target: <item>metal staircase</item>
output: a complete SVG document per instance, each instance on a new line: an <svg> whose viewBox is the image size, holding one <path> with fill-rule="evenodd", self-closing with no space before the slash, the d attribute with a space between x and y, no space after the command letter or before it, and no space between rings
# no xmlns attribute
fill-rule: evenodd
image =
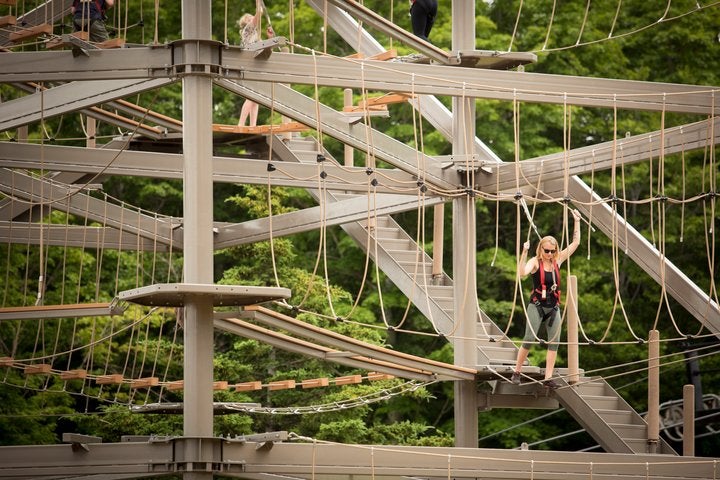
<svg viewBox="0 0 720 480"><path fill-rule="evenodd" d="M369 253L371 257L394 283L433 324L439 333L452 332L454 303L452 279L444 273L432 276L432 259L402 227L388 214L363 221L342 224L342 228ZM577 384L556 390L554 396L606 451L616 453L657 453L678 455L662 438L655 447L647 443L647 425L641 416L608 384L601 379L585 379ZM477 367L479 371L508 371L514 365L518 350L514 344L484 312L479 311L477 322ZM330 159L329 152L322 151L313 137L299 137L285 138L277 137L272 144L275 156L287 162L317 163L319 153ZM511 395L526 394L529 399L538 397L537 393L528 391L527 385L518 387L513 385L502 383L501 388L495 388L494 395ZM356 194L337 194L326 192L326 201L335 202ZM531 374L536 374L540 371L537 367L530 367ZM320 197L316 189L310 192L316 199Z"/></svg>
<svg viewBox="0 0 720 480"><path fill-rule="evenodd" d="M639 454L652 453L677 455L673 448L660 437L658 444L650 444L647 439L647 423L609 384L599 377L586 378L571 386L559 388L554 394L561 404L598 443L606 452L621 453L634 453Z"/></svg>

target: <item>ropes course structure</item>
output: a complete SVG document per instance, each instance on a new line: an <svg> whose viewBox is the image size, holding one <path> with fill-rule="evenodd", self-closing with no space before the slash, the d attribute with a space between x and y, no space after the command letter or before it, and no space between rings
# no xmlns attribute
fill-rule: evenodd
<svg viewBox="0 0 720 480"><path fill-rule="evenodd" d="M289 31L241 48L231 44L236 35L227 31L238 8L225 1L223 33L211 31L211 1L183 1L182 39L160 43L160 1L155 1L153 41L146 45L143 4L135 21L133 0L116 1L107 25L117 38L97 44L64 28L72 0L49 0L26 12L12 1L0 23L0 46L5 63L0 83L14 92L0 106L0 238L5 261L0 322L0 388L40 393L67 393L85 404L83 415L97 415L97 405L127 407L133 413L183 414L183 436L134 438L104 447L93 437L67 435L64 445L0 451L0 478L64 478L178 475L201 479L220 474L245 478L278 475L315 478L316 472L336 476L428 477L525 478L558 476L644 478L717 478L718 459L678 455L669 441L653 433L656 422L650 411L640 416L609 383L613 378L653 373L690 361L651 348L705 340L710 346L683 351L698 358L719 354L720 315L716 281L719 87L564 76L523 71L542 55L624 38L660 24L719 8L713 1L673 15L670 1L656 25L641 25L622 32L624 5L620 0L606 39L590 40L587 33L599 28L588 0L575 44L553 47L553 23L561 12L554 1L541 50L513 52L528 20L521 0L507 52L475 50L475 5L452 1L453 52L420 39L398 26L393 5L388 19L352 0L290 0L287 10L260 0L267 25L289 16ZM542 388L543 368L525 364L522 386L509 382L520 342L515 335L527 315L520 279L515 274L508 315L487 314L477 280L504 260L500 247L544 237L537 211L558 211L559 249L570 242L569 209L579 209L587 232L587 263L592 238L602 236L610 255L608 278L614 297L601 328L582 320L584 291L570 288L561 319L569 328L565 347L651 346L646 357L596 370L557 369L558 390ZM438 382L453 382L456 448L344 445L284 432L220 439L213 435L214 414L239 414L283 417L341 412L405 396L425 399ZM600 458L581 452L495 452L478 449L478 412L495 408L557 409L563 407L608 455ZM310 367L291 378L244 370L221 349L252 350L244 341L338 366L337 375L316 376ZM479 99L510 103L514 160L504 162L475 132ZM631 260L661 287L656 317L637 326L621 293L625 260ZM691 228L704 234L702 286L671 261L668 219L680 224L682 242L689 210L703 212ZM525 104L555 106L548 118L562 139L561 152L522 159ZM214 254L244 248L266 257L266 285L238 285L214 272ZM214 89L267 107L268 125L246 127L215 123ZM284 237L317 231L312 269L290 286L280 274ZM357 290L338 296L328 244L337 230L358 247ZM266 202L249 221L215 221L214 186L256 188L236 204L248 207L252 194ZM375 345L397 335L451 343L452 364ZM581 147L571 145L581 108L604 110L613 139ZM478 262L478 204L495 205L494 256L485 266ZM322 23L322 48L300 44L294 22L299 8L308 8ZM644 110L657 116L658 130L624 135L619 114ZM665 438L684 441L683 411L672 401L663 403ZM384 119L409 109L411 142L398 141ZM316 205L293 211L282 205L286 189L303 189ZM647 195L640 196L624 177L631 166L647 167ZM686 156L703 151L700 182L686 179ZM183 216L170 214L162 189L181 190ZM443 137L453 150L451 155L431 155L426 146L431 135ZM272 405L276 391L303 392L295 406ZM323 103L325 89L347 89L343 107ZM452 205L452 247L444 247L445 202ZM154 110L177 99L178 86L183 90L177 119ZM514 240L500 225L500 211L515 211ZM133 183L114 184L116 177L153 179L141 192ZM631 225L629 210L649 211L647 225ZM668 322L673 335L656 340L651 335ZM582 259L561 266L568 281ZM335 391L338 399L328 402L312 392ZM88 454L68 468L68 457L81 450ZM669 169L682 162L682 178L670 178ZM32 462L40 450L51 459L36 467ZM372 321L364 299L375 296ZM710 394L705 409L717 410L717 399ZM570 338L569 323L575 322L580 338ZM157 211L146 208L143 198L155 199ZM416 314L429 322L420 329L412 319ZM709 413L707 435L717 434ZM201 453L207 444L225 453ZM387 49L372 32L389 37ZM138 27L142 44L129 42ZM398 56L395 47L420 53ZM548 345L534 332L536 345Z"/></svg>

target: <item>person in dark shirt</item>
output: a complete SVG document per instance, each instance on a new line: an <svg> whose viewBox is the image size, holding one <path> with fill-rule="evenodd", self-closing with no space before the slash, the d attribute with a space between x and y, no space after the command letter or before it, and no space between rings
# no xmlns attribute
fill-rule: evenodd
<svg viewBox="0 0 720 480"><path fill-rule="evenodd" d="M437 0L410 0L411 4L410 9L411 23L414 35L424 40L429 42L429 35L434 23L438 8L438 4Z"/></svg>
<svg viewBox="0 0 720 480"><path fill-rule="evenodd" d="M109 35L106 28L105 23L106 18L105 14L106 10L114 5L114 0L74 0L71 9L75 31L84 31L89 32L89 40L92 42L102 42L109 39Z"/></svg>

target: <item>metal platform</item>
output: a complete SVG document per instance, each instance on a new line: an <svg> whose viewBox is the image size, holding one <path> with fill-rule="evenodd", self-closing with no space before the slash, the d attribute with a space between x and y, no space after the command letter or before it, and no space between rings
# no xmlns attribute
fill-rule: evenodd
<svg viewBox="0 0 720 480"><path fill-rule="evenodd" d="M194 297L212 297L214 306L240 306L253 305L291 297L291 292L288 288L274 287L204 284L203 284L176 283L172 284L156 284L125 291L118 293L118 300L149 306L166 306L179 307L185 305L186 299Z"/></svg>

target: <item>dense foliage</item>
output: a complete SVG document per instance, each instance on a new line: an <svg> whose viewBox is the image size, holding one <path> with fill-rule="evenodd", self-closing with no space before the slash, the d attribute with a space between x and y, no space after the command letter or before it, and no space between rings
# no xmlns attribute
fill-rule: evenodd
<svg viewBox="0 0 720 480"><path fill-rule="evenodd" d="M634 1L597 3L559 2L553 14L551 1L476 2L476 49L535 52L539 61L524 68L529 72L718 86L720 7L696 8L696 1ZM214 274L218 284L285 285L293 290L289 303L303 308L283 311L315 325L405 352L452 363L452 350L402 294L370 261L366 269L366 254L337 226L318 231L222 250L215 254ZM681 351L707 347L715 337L682 338L698 332L699 324L672 299L664 303L661 288L605 236L584 229L582 246L571 262L580 287L580 313L588 339L606 338L610 343L581 348L581 367L605 375L639 412L646 408L644 373L610 367L646 358L646 347L632 342L656 326L664 339L684 339L662 345L669 364L662 369L662 402L680 399L687 377ZM614 186L610 172L596 172L583 178L604 198L619 189L621 213L704 291L714 287L719 267L705 253L718 254L708 225L718 225L708 196L686 204L649 202L653 197L687 198L713 189L719 169L708 151L691 151L626 167ZM79 431L116 442L124 434L181 435L183 421L179 415L139 415L128 412L127 402L182 401L182 392L166 391L160 396L73 380L28 376L7 368L0 386L0 444L56 443L63 431ZM215 433L228 436L275 430L289 430L308 437L341 442L425 445L453 445L453 389L451 383L435 383L374 403L323 413L299 415L235 414L215 417ZM508 102L481 99L477 100L476 133L502 160L525 159L562 151L566 133L572 148L609 141L614 137L656 131L664 120L659 112L619 111L616 120L611 109L571 107L572 130L565 128L563 105L520 104L519 137L513 135L513 106ZM48 279L47 304L111 300L115 292L159 281L180 281L181 259L171 255L137 255L131 251L85 252L49 249L46 256ZM515 254L529 227L515 204L478 200L477 274L479 306L514 337L522 336L522 307L515 293ZM107 363L91 366L97 374L131 369L137 379L160 367L167 379L182 379L182 329L173 310L159 309L148 313L132 307L126 315L139 323L113 339L112 346L93 354ZM361 372L275 349L255 341L216 331L215 378L233 383L335 377ZM587 435L562 435L580 428L562 410L536 421L537 411L505 410L480 414L480 447L514 448L525 441L538 448L574 450L595 445ZM314 206L312 197L301 189L273 188L270 205L266 186L223 184L215 186L215 221L240 222ZM354 53L307 3L266 0L275 33L292 39L298 54L309 48L340 56ZM387 391L403 383L396 379L341 387L248 392L218 391L215 401L256 403L277 407L327 405ZM103 180L105 193L161 215L182 216L181 182L118 177ZM2 245L0 257L8 260L4 292L5 305L32 304L40 257L36 250ZM105 319L82 319L73 338L64 338L68 324L45 321L42 335L69 348L115 331L117 326ZM0 356L31 357L41 343L21 322L0 322ZM213 32L215 39L232 44L240 43L235 21L254 1L213 2ZM128 24L127 41L146 44L152 41L151 2L145 1L143 7L113 14L114 25ZM410 105L392 105L390 118L373 119L373 127L412 146L416 142ZM177 85L131 99L160 113L181 119L182 92ZM546 203L534 209L534 222L543 233L561 235L566 226L562 203ZM180 38L180 2L166 2L159 12L157 35L160 43ZM243 99L217 88L213 93L215 123L235 124ZM80 119L48 119L45 129L55 133L53 140L64 145L82 145ZM440 11L430 39L441 48L451 49L451 1L440 0ZM362 3L409 30L406 1L366 0ZM709 354L698 361L705 394L720 395L720 360ZM423 148L430 156L451 154L451 142L423 122ZM415 211L395 216L412 236L419 229L432 238L431 208L424 217ZM445 209L445 270L452 274L452 217ZM320 102L340 109L343 89L323 88L317 91ZM717 455L720 439L709 435L698 440L697 455ZM665 126L681 125L702 119L693 115L667 114ZM81 222L56 211L47 218L58 225ZM69 353L60 360L78 369L89 360ZM328 137L323 144L337 158L342 158L342 145ZM4 100L23 95L8 85L0 85ZM114 127L99 125L99 140L115 136ZM535 348L530 362L542 365L544 350ZM312 85L298 85L296 90L314 97ZM269 110L261 108L259 124L270 122ZM409 47L393 42L400 54L412 53ZM365 154L355 151L356 164L364 164ZM385 327L402 323L405 334ZM38 139L42 130L31 127L30 137ZM390 39L378 34L378 41L390 48ZM62 272L67 288L57 280Z"/></svg>

